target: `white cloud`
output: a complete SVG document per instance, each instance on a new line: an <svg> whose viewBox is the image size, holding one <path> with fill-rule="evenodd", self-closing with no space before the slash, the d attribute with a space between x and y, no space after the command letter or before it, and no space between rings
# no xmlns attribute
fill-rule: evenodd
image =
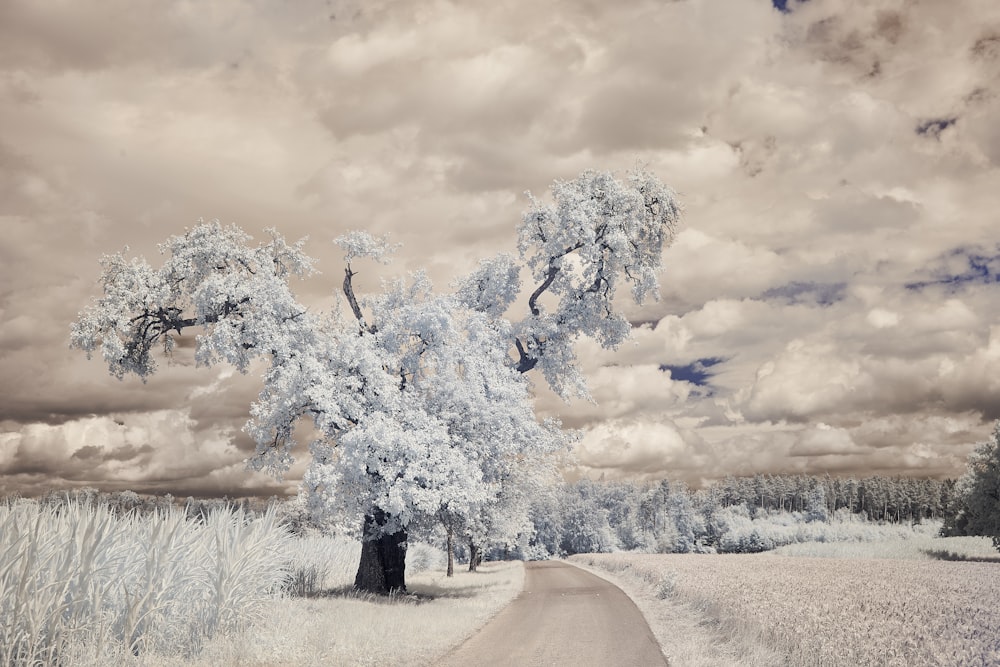
<svg viewBox="0 0 1000 667"><path fill-rule="evenodd" d="M317 309L331 304L340 268L331 239L350 227L390 233L404 244L394 270L426 267L441 288L483 256L512 248L525 189L540 193L553 178L570 178L583 168L628 168L641 159L679 191L686 208L681 234L665 255L663 303L626 310L643 327L616 353L583 342L578 351L598 403L565 406L542 392L539 409L590 429L584 448L594 469L621 476L681 473L691 480L737 472L886 470L956 475L967 449L1000 413L997 274L976 279L969 252L996 256L1000 142L995 120L1000 102L1000 4L984 0L938 3L813 1L782 14L765 2L601 3L295 3L269 6L221 1L199 6L115 2L96 8L14 1L0 8L0 178L0 376L1 462L69 476L75 472L137 482L187 470L161 451L188 456L205 488L237 482L243 423L260 378L194 370L184 350L148 384L118 383L65 347L68 324L96 291L97 257L125 246L156 260L155 243L204 217L237 222L257 235L272 224L293 239L309 234L323 274L300 285L304 301ZM681 366L718 358L704 387L671 379L660 364ZM128 458L141 436L160 443L157 428L178 429L180 440L148 454L145 470ZM110 415L128 415L129 441L106 423ZM362 289L379 286L375 270L358 276ZM81 447L96 446L91 459L71 458Z"/></svg>

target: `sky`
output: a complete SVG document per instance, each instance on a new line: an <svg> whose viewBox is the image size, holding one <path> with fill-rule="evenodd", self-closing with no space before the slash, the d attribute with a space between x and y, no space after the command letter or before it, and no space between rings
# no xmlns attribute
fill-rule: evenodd
<svg viewBox="0 0 1000 667"><path fill-rule="evenodd" d="M581 431L572 474L611 479L680 479L696 485L728 475L772 473L954 477L1000 415L1000 8L994 0L808 0L440 1L290 2L109 0L93 3L6 0L0 11L0 494L86 486L182 496L293 493L305 454L282 483L243 468L253 444L241 430L260 385L260 374L166 362L148 382L111 378L102 362L69 348L69 325L99 291L100 256L124 249L158 263L157 244L206 218L239 225L259 239L270 226L291 240L305 237L322 273L294 286L301 300L319 312L335 304L343 264L332 239L352 228L390 234L402 246L391 266L359 274L359 289L375 289L379 279L424 267L440 290L496 251L513 251L527 190L542 197L555 179L571 179L585 169L624 171L642 163L676 191L685 211L676 241L663 253L662 300L642 307L620 303L634 325L631 341L612 352L584 340L577 350L595 402L562 402L539 386L536 411Z"/></svg>

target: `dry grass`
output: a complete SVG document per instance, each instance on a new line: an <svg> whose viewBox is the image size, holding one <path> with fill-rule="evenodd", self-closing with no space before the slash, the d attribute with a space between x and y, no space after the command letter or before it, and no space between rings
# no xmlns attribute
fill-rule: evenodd
<svg viewBox="0 0 1000 667"><path fill-rule="evenodd" d="M822 558L880 558L918 560L944 560L994 562L1000 563L1000 553L994 548L990 539L983 537L953 537L943 538L928 536L916 536L906 539L899 539L874 542L809 542L784 546L769 553L777 555Z"/></svg>
<svg viewBox="0 0 1000 667"><path fill-rule="evenodd" d="M211 514L204 523L187 520L179 510L149 516L115 515L105 506L70 504L56 508L20 501L0 505L0 665L126 666L335 665L426 665L472 634L522 590L523 568L520 563L485 564L479 573L460 573L452 579L444 577L445 555L440 549L417 543L410 545L407 576L411 594L392 598L363 597L350 590L360 553L360 543L342 538L292 539L271 511L257 520L232 511Z"/></svg>
<svg viewBox="0 0 1000 667"><path fill-rule="evenodd" d="M613 572L642 586L647 597L651 594L663 597L681 617L685 615L706 630L698 640L724 659L706 662L675 653L668 644L662 647L674 665L735 664L769 664L842 666L879 665L973 665L1000 664L1000 612L995 603L1000 595L1000 566L995 563L876 559L794 558L770 555L678 555L604 554L575 556L569 560ZM653 628L659 637L677 629ZM775 652L771 659L761 658L767 650Z"/></svg>
<svg viewBox="0 0 1000 667"><path fill-rule="evenodd" d="M100 656L107 652L137 654L155 650L176 650L191 654L216 633L234 631L253 619L262 602L273 597L286 575L281 553L288 538L273 512L253 521L238 512L214 512L203 524L187 520L179 510L159 513L149 517L115 516L106 506L69 503L58 508L42 507L26 500L0 504L0 665L70 664L73 655Z"/></svg>
<svg viewBox="0 0 1000 667"><path fill-rule="evenodd" d="M771 667L782 664L783 655L759 641L751 641L747 638L730 638L719 632L718 622L694 610L691 606L672 596L673 582L645 575L629 568L615 569L605 562L597 566L587 565L589 555L577 555L569 558L572 564L610 581L621 589L632 599L643 614L671 667Z"/></svg>
<svg viewBox="0 0 1000 667"><path fill-rule="evenodd" d="M407 576L411 595L387 599L361 596L348 591L346 584L315 597L278 599L267 605L264 617L248 632L215 637L195 659L181 660L172 655L146 655L139 658L123 655L117 664L150 667L211 667L237 665L260 667L290 667L324 665L429 665L481 627L520 592L523 582L523 568L520 562L485 563L478 573L459 572L450 580L442 572L429 571Z"/></svg>
<svg viewBox="0 0 1000 667"><path fill-rule="evenodd" d="M78 650L67 663L76 667L96 667L110 664L139 667L297 666L330 665L427 665L472 634L522 590L523 568L520 563L486 563L479 573L458 572L451 580L444 575L445 554L439 549L412 542L407 556L407 578L410 595L385 598L359 595L351 590L361 548L356 540L333 537L298 538L285 545L285 568L293 574L282 596L273 596L262 606L253 624L219 633L193 653L180 644L172 650L162 647L135 656L120 646L105 647L99 658L93 651Z"/></svg>

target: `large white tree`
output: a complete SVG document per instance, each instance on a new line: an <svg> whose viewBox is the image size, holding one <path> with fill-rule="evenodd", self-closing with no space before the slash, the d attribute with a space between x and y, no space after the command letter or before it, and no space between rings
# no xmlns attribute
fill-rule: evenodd
<svg viewBox="0 0 1000 667"><path fill-rule="evenodd" d="M355 586L371 592L403 591L407 528L418 522L439 520L443 513L471 524L514 489L516 466L553 452L562 440L554 425L536 421L527 373L536 368L561 397L587 396L586 386L575 363L574 342L585 335L612 349L628 338L630 324L616 308L617 291L624 282L637 302L657 296L662 249L672 240L680 211L672 192L647 171L635 170L623 182L606 172L589 172L551 187L551 203L532 198L519 228L520 259L503 255L488 259L450 291L438 293L421 273L388 284L380 294L356 296L353 281L357 261L386 261L393 249L386 241L358 231L336 239L344 253L343 306L326 315L311 314L294 296L289 279L313 273L313 260L272 230L268 241L256 244L239 228L203 223L160 246L166 259L160 268L117 254L103 258L103 294L74 322L70 343L90 354L99 349L114 376L137 375L145 379L155 371L154 349L173 350L175 337L191 327L198 329L195 358L203 366L226 361L245 373L254 359L266 360L262 391L251 407L246 430L258 444L249 465L280 475L291 465L296 423L310 419L318 436L309 444L310 462L303 481L314 508L348 514L362 525L363 550ZM525 318L511 319L508 314L521 291L520 264L527 264L532 281Z"/></svg>

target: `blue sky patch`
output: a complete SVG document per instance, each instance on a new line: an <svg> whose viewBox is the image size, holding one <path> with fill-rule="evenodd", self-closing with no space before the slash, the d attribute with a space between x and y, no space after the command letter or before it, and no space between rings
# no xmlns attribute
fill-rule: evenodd
<svg viewBox="0 0 1000 667"><path fill-rule="evenodd" d="M772 6L776 9L783 13L789 13L792 11L792 7L789 6L790 0L771 0ZM798 2L794 2L794 0L790 1L794 4L801 4L809 0L798 0Z"/></svg>
<svg viewBox="0 0 1000 667"><path fill-rule="evenodd" d="M917 125L915 132L919 135L932 138L939 139L942 132L956 123L958 117L951 117L949 118L942 118L926 120Z"/></svg>
<svg viewBox="0 0 1000 667"><path fill-rule="evenodd" d="M700 387L706 387L710 385L710 380L714 374L710 369L715 366L727 360L721 357L709 357L700 359L686 365L678 365L660 364L659 369L664 372L669 371L673 380L684 381L688 382Z"/></svg>
<svg viewBox="0 0 1000 667"><path fill-rule="evenodd" d="M927 271L928 279L906 283L905 288L918 291L931 286L942 286L952 291L956 291L966 285L975 284L1000 284L1000 244L990 249L980 246L958 247L939 257L937 264Z"/></svg>
<svg viewBox="0 0 1000 667"><path fill-rule="evenodd" d="M825 283L793 281L784 285L769 289L760 295L762 300L782 300L790 305L809 304L816 304L822 306L828 306L843 300L845 296L847 283Z"/></svg>

